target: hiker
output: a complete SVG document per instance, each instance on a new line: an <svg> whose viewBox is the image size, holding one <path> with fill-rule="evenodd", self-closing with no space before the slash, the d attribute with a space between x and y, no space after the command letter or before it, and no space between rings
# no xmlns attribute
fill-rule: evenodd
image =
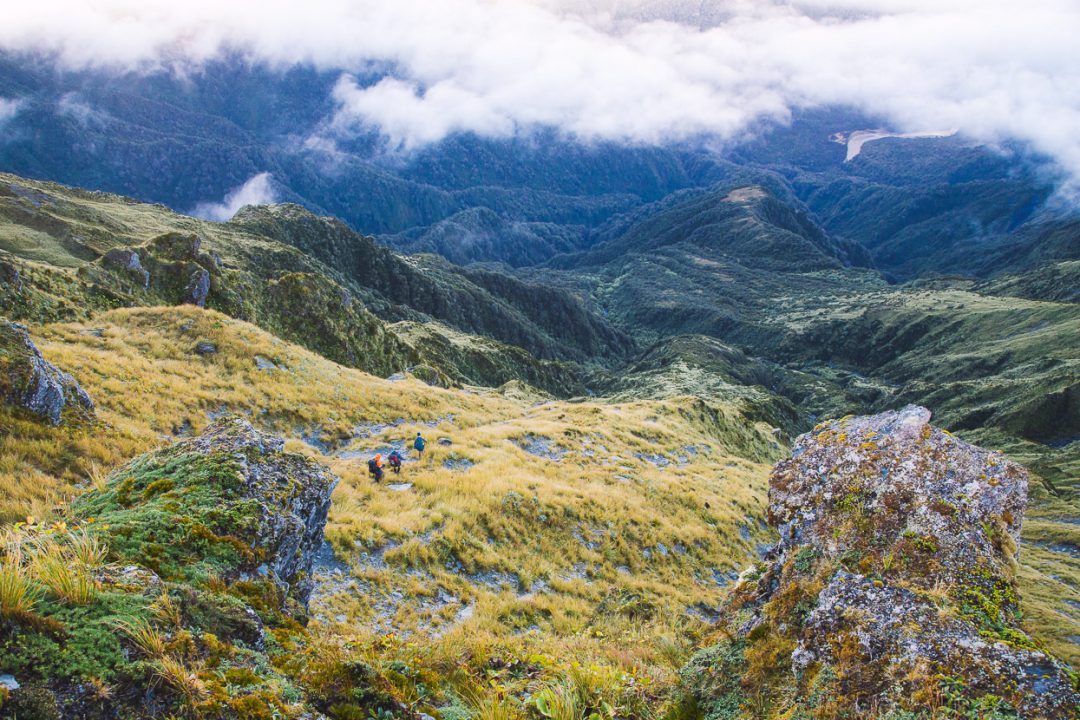
<svg viewBox="0 0 1080 720"><path fill-rule="evenodd" d="M413 446L418 454L419 459L422 459L423 452L426 446L426 442L422 436L420 432L418 432L414 441Z"/></svg>
<svg viewBox="0 0 1080 720"><path fill-rule="evenodd" d="M400 474L403 459L399 452L395 449L388 457L388 461L392 471L396 474Z"/></svg>
<svg viewBox="0 0 1080 720"><path fill-rule="evenodd" d="M383 478L383 467L381 454L376 454L375 457L368 461L368 467L370 475L373 477L374 482L379 483Z"/></svg>

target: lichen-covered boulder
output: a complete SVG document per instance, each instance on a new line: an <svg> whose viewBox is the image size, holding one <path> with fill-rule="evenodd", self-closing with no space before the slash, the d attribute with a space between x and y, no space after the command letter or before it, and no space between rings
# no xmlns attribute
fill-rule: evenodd
<svg viewBox="0 0 1080 720"><path fill-rule="evenodd" d="M218 420L198 436L180 441L169 448L140 456L114 473L103 490L90 491L76 502L74 510L77 517L94 517L96 527L109 526L109 545L122 559L152 569L165 580L197 583L213 577L227 584L240 583L275 591L276 598L263 597L262 602L271 602L295 615L302 615L312 589L311 569L321 544L332 492L339 479L326 468L300 455L284 453L282 439L260 432L243 418L229 417Z"/></svg>
<svg viewBox="0 0 1080 720"><path fill-rule="evenodd" d="M1016 579L1019 534L1029 488L1026 470L998 454L970 445L929 424L930 412L914 405L900 411L824 423L797 439L790 458L777 464L770 479L769 519L781 538L763 562L745 572L734 589L724 612L732 640L709 656L726 658L722 666L710 666L699 658L684 671L690 692L708 709L721 702L739 708L752 697L772 701L778 715L834 717L902 712L931 714L940 706L976 717L1074 718L1080 705L1076 673L1046 652L1021 626Z"/></svg>
<svg viewBox="0 0 1080 720"><path fill-rule="evenodd" d="M94 419L94 404L88 395L71 376L47 361L33 342L25 326L0 318L0 402L15 405L29 411L54 425L59 425L67 421L84 422Z"/></svg>

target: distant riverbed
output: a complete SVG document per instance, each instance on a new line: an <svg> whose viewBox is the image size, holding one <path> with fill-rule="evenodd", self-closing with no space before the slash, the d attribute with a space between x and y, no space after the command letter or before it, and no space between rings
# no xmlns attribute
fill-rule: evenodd
<svg viewBox="0 0 1080 720"><path fill-rule="evenodd" d="M829 137L835 142L846 144L847 149L846 162L858 156L865 144L872 141L887 138L905 138L909 139L922 138L935 138L948 137L955 134L956 130L940 131L924 131L904 133L896 133L885 130L860 130L847 133L837 133Z"/></svg>

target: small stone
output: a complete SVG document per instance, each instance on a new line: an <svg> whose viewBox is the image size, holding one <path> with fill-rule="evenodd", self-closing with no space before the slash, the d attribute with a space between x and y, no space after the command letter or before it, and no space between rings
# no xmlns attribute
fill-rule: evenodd
<svg viewBox="0 0 1080 720"><path fill-rule="evenodd" d="M206 341L201 341L196 344L194 351L195 353L201 356L207 356L216 354L218 350L217 346L213 343Z"/></svg>
<svg viewBox="0 0 1080 720"><path fill-rule="evenodd" d="M256 355L254 359L256 366L260 370L277 370L278 366L272 361L260 355Z"/></svg>

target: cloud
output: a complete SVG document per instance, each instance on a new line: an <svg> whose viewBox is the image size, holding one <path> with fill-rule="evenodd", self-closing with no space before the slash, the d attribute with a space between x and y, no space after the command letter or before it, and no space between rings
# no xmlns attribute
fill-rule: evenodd
<svg viewBox="0 0 1080 720"><path fill-rule="evenodd" d="M242 185L228 192L221 203L199 203L190 214L203 219L221 222L229 221L245 205L260 205L274 203L276 198L272 184L272 177L270 173L264 172L253 176Z"/></svg>
<svg viewBox="0 0 1080 720"><path fill-rule="evenodd" d="M1053 157L1076 178L1080 176L1080 4L1073 0L800 0L440 0L234 0L96 0L41 0L7 7L0 31L0 49L49 52L68 67L189 68L228 50L280 68L301 62L344 72L333 93L339 109L327 127L337 135L376 128L394 147L409 150L463 130L501 137L549 126L579 139L653 143L740 136L762 118L785 120L793 109L842 103L886 116L901 133L949 127L987 143L1016 138ZM366 86L360 80L373 65L389 70L381 81Z"/></svg>
<svg viewBox="0 0 1080 720"><path fill-rule="evenodd" d="M69 92L62 95L58 100L56 106L56 111L58 115L69 117L73 119L81 125L88 128L93 127L101 128L108 124L110 117L107 113L95 109L81 98L77 92Z"/></svg>
<svg viewBox="0 0 1080 720"><path fill-rule="evenodd" d="M21 99L12 99L0 97L0 128L15 116L18 112L22 104Z"/></svg>

